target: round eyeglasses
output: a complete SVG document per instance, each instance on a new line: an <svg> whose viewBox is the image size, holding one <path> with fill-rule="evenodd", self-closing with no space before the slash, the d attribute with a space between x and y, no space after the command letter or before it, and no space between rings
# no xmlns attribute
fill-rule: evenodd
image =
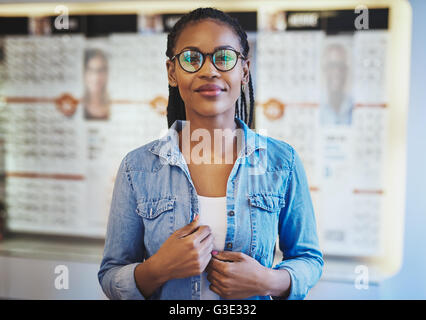
<svg viewBox="0 0 426 320"><path fill-rule="evenodd" d="M183 70L192 73L196 72L201 69L203 65L206 60L206 56L210 56L212 62L215 67L220 71L228 71L232 70L235 66L239 58L246 61L246 58L239 52L233 49L225 48L227 49L219 49L212 53L203 53L197 50L193 49L186 49L172 57L170 60L173 61L176 57Z"/></svg>

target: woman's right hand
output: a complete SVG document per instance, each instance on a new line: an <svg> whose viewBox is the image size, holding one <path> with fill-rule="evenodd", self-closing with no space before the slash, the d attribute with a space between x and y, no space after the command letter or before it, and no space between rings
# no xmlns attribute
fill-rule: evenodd
<svg viewBox="0 0 426 320"><path fill-rule="evenodd" d="M212 256L211 253L213 249L213 238L210 227L206 225L199 226L198 216L190 223L176 231L165 241L155 255L157 261L164 271L164 274L168 280L178 278L183 278L198 275L204 271Z"/></svg>

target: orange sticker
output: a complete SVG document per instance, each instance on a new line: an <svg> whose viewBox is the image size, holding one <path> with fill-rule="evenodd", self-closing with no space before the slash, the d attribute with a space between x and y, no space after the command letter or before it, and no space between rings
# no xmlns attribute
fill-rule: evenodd
<svg viewBox="0 0 426 320"><path fill-rule="evenodd" d="M270 99L266 102L262 104L263 108L263 112L266 117L270 120L276 120L281 118L284 114L285 104L276 99L271 98L273 99Z"/></svg>
<svg viewBox="0 0 426 320"><path fill-rule="evenodd" d="M71 95L67 93L63 93L59 98L55 99L56 108L62 113L66 116L69 117L73 115L76 111L79 101L76 99Z"/></svg>
<svg viewBox="0 0 426 320"><path fill-rule="evenodd" d="M158 113L162 115L166 115L167 113L167 111L168 99L163 96L158 96L151 100L150 103L151 107L153 107Z"/></svg>

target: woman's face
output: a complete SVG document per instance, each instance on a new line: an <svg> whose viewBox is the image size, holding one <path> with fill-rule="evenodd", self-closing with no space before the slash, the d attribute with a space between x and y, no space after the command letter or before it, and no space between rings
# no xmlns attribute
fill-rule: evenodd
<svg viewBox="0 0 426 320"><path fill-rule="evenodd" d="M88 90L91 94L101 94L106 86L107 82L108 73L106 61L103 57L97 55L92 58L88 61L85 73L85 80L86 86Z"/></svg>
<svg viewBox="0 0 426 320"><path fill-rule="evenodd" d="M227 112L234 112L235 108L235 102L239 98L241 91L241 84L248 84L249 68L249 61L244 61L239 58L236 65L232 70L224 72L215 68L209 56L204 63L201 69L194 73L187 72L181 68L177 59L167 62L169 85L179 88L180 94L185 104L187 119L194 113L203 116L215 116ZM177 39L174 50L174 55L189 47L194 47L203 53L213 53L217 47L228 46L239 52L242 51L239 38L229 26L214 20L209 19L189 24L183 29ZM222 90L214 92L206 92L200 91L200 87L207 84L212 84L217 86Z"/></svg>

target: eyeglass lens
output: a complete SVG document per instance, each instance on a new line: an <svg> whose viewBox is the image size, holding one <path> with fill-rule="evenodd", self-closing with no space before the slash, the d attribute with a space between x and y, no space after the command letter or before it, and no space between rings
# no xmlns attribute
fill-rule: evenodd
<svg viewBox="0 0 426 320"><path fill-rule="evenodd" d="M228 49L223 49L213 52L212 61L216 68L222 71L228 71L234 67L238 59L237 53L235 51ZM183 69L189 72L195 72L199 70L203 64L204 60L203 54L195 50L188 50L181 53L179 57L179 62Z"/></svg>

